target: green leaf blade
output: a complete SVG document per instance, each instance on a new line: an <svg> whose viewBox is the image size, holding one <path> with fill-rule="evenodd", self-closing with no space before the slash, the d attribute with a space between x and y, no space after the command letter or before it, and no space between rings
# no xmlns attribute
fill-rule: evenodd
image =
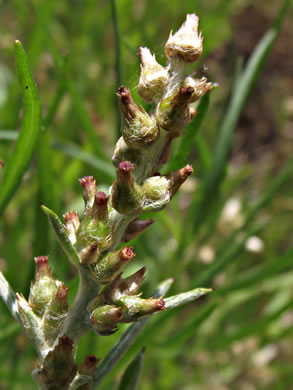
<svg viewBox="0 0 293 390"><path fill-rule="evenodd" d="M14 149L6 165L6 167L0 193L0 214L2 213L14 194L21 181L21 179L26 171L32 158L37 145L37 142L41 126L41 102L37 87L31 73L29 62L23 47L20 41L16 41L15 46L16 64L23 97L24 107L24 111L22 125L20 133Z"/></svg>

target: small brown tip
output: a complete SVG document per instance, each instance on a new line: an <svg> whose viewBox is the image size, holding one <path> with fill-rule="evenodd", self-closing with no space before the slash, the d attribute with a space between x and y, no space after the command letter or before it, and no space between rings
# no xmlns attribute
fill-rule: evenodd
<svg viewBox="0 0 293 390"><path fill-rule="evenodd" d="M59 338L59 343L58 343L60 346L73 348L74 343L68 336L64 334L64 335Z"/></svg>
<svg viewBox="0 0 293 390"><path fill-rule="evenodd" d="M89 355L85 357L85 361L92 365L95 365L95 367L98 363L100 359L99 359L94 355Z"/></svg>
<svg viewBox="0 0 293 390"><path fill-rule="evenodd" d="M4 167L5 166L5 162L4 161L0 159L0 168Z"/></svg>
<svg viewBox="0 0 293 390"><path fill-rule="evenodd" d="M192 166L188 164L189 165L187 165L183 168L180 170L184 178L186 177L186 178L192 174L193 172L194 171Z"/></svg>
<svg viewBox="0 0 293 390"><path fill-rule="evenodd" d="M143 267L136 272L136 275L141 278L143 278L145 273L147 269L145 266Z"/></svg>
<svg viewBox="0 0 293 390"><path fill-rule="evenodd" d="M130 162L128 161L124 161L119 164L119 170L125 172L130 172L134 169L134 165Z"/></svg>
<svg viewBox="0 0 293 390"><path fill-rule="evenodd" d="M180 89L180 94L182 95L191 96L194 92L194 88L190 86L182 86Z"/></svg>
<svg viewBox="0 0 293 390"><path fill-rule="evenodd" d="M128 92L127 88L124 86L122 86L118 88L118 94L123 94Z"/></svg>
<svg viewBox="0 0 293 390"><path fill-rule="evenodd" d="M165 310L165 303L163 299L164 298L160 298L157 300L157 304L156 306L158 310Z"/></svg>

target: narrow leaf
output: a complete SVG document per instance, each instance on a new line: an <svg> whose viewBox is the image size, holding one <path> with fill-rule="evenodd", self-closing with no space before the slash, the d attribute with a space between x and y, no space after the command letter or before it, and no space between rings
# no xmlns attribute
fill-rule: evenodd
<svg viewBox="0 0 293 390"><path fill-rule="evenodd" d="M70 240L64 226L58 216L51 210L45 206L41 205L42 210L44 211L48 218L54 230L58 240L63 249L73 264L79 264L80 260L77 252Z"/></svg>
<svg viewBox="0 0 293 390"><path fill-rule="evenodd" d="M135 390L138 388L138 384L140 379L141 373L143 367L144 349L143 349L128 366L121 380L118 390Z"/></svg>
<svg viewBox="0 0 293 390"><path fill-rule="evenodd" d="M27 57L23 47L20 41L15 42L16 65L23 96L24 111L21 131L11 156L6 164L5 171L0 193L0 214L2 213L19 185L22 177L26 171L31 160L36 147L41 125L41 102L37 88L31 73Z"/></svg>
<svg viewBox="0 0 293 390"><path fill-rule="evenodd" d="M164 299L165 305L165 309L167 310L175 308L194 301L195 300L208 293L213 291L212 289L204 288L198 288L187 292L175 295Z"/></svg>

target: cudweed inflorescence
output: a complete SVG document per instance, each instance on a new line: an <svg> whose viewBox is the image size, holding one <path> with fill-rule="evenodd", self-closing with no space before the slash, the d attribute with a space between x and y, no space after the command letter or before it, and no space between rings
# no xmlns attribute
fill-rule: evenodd
<svg viewBox="0 0 293 390"><path fill-rule="evenodd" d="M84 333L93 330L100 335L110 335L117 331L120 323L129 323L156 312L177 306L206 293L211 290L201 289L164 300L163 297L144 299L138 292L146 271L145 266L127 278L122 277L123 269L136 257L132 246L123 246L117 249L120 244L129 242L150 226L155 221L139 219L146 212L161 210L167 206L180 187L193 172L192 166L188 165L177 171L161 176L159 171L169 158L172 140L183 135L184 126L191 122L196 114L193 104L212 88L205 78L197 79L195 73L190 74L190 65L199 59L202 53L202 36L198 32L198 16L187 14L187 20L176 34L171 33L165 47L168 63L166 67L161 66L147 48L141 47L138 51L141 63L141 73L138 88L139 93L144 100L153 105L149 113L136 104L127 88L123 86L117 92L122 115L121 137L117 142L112 160L117 170L117 177L108 193L98 191L93 177L87 176L79 180L82 187L85 207L81 220L76 211L65 213L63 224L56 214L45 206L40 205L47 215L66 254L79 273L80 281L78 292L72 305L68 308L67 297L68 289L63 283L53 278L47 256L35 257L36 267L35 280L31 287L28 303L22 295L17 295L19 317L26 334L38 352L42 365L33 372L33 377L42 389L94 389L94 373L98 360L93 356L88 356L79 367L75 364L74 355L77 342Z"/></svg>

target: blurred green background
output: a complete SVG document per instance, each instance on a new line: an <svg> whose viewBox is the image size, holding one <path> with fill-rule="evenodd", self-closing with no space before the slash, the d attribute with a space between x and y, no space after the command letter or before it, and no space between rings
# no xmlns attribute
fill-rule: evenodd
<svg viewBox="0 0 293 390"><path fill-rule="evenodd" d="M172 28L175 32L185 19L185 14L195 12L200 18L200 28L204 37L204 54L197 71L218 85L201 104L201 117L187 127L185 141L175 141L171 161L163 172L191 163L196 170L167 209L155 215L156 223L132 243L137 255L130 272L146 264L148 271L143 291L150 295L160 281L175 276L172 294L198 287L214 287L214 293L192 304L154 317L101 389L115 389L125 366L142 347L146 347L145 362L140 389L223 390L292 389L293 329L293 201L292 197L293 97L292 7L288 9L279 35L261 73L259 64L253 71L254 88L245 100L246 81L242 76L249 57L257 44L273 23L283 3L245 0L116 0L98 0L44 1L1 0L0 7L0 159L6 163L14 147L22 116L22 99L16 71L13 44L15 39L22 40L40 91L43 107L43 130L32 161L17 190L1 217L0 228L0 268L15 291L27 294L34 275L34 256L49 254L54 274L70 287L70 297L74 296L77 286L77 278L59 246L38 204L42 202L60 215L72 209L82 210L81 190L77 178L93 174L100 191L109 186L116 174L109 160L119 133L119 115L115 91L121 84L130 88L137 102L143 104L137 92L139 63L136 51L139 46L148 46L161 64L165 65L164 44ZM4 305L0 301L0 390L34 389L30 373L37 363L36 354ZM82 339L78 351L78 359L91 352L103 358L126 327L122 327L114 336L102 338L90 333ZM1 180L6 167L0 169Z"/></svg>

